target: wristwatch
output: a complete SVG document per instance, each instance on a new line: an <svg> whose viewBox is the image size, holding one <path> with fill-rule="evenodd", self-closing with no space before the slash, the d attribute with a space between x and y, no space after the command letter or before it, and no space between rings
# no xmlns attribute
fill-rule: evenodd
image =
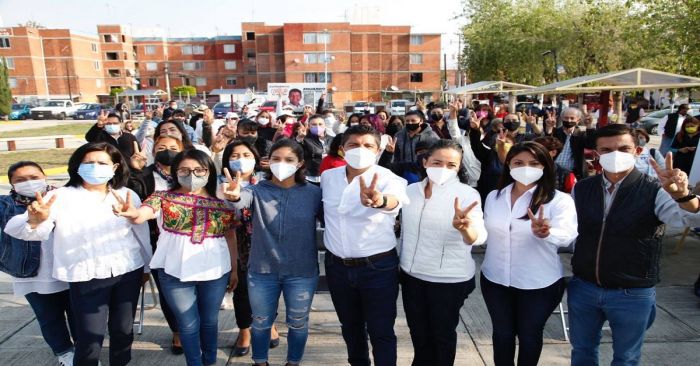
<svg viewBox="0 0 700 366"><path fill-rule="evenodd" d="M698 196L696 195L691 193L686 196L674 200L678 203L683 203L688 202L696 198Z"/></svg>
<svg viewBox="0 0 700 366"><path fill-rule="evenodd" d="M383 200L381 205L377 206L373 206L373 208L378 209L382 209L386 207L388 203L388 200L386 195L383 195L382 198Z"/></svg>

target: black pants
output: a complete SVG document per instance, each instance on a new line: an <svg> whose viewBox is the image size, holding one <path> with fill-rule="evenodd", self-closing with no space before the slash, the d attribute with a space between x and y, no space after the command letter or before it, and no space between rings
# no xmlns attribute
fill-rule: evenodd
<svg viewBox="0 0 700 366"><path fill-rule="evenodd" d="M159 271L155 270L150 272L158 289L160 306L165 318L168 325L172 333L178 333L177 321L174 314L172 310L168 304L164 296L164 293L161 287L159 275L158 276Z"/></svg>
<svg viewBox="0 0 700 366"><path fill-rule="evenodd" d="M237 326L241 329L245 329L250 328L252 321L252 312L249 300L247 280L247 272L243 269L244 267L239 264L237 272L239 281L233 293L233 300L234 310Z"/></svg>
<svg viewBox="0 0 700 366"><path fill-rule="evenodd" d="M480 279L481 290L490 315L493 327L492 339L493 343L494 361L496 366L514 365L515 349L515 337L518 336L519 346L517 365L522 366L537 365L543 345L543 331L546 321L561 301L565 287L564 278L560 279L550 286L541 289L525 290L500 285L488 280L482 273Z"/></svg>
<svg viewBox="0 0 700 366"><path fill-rule="evenodd" d="M76 338L74 366L94 366L98 365L101 350L104 337L106 322L110 337L109 358L109 366L120 366L128 364L131 359L131 348L133 340L133 325L141 284L143 268L106 279L94 279L83 282L73 282L69 284L69 289L71 305L76 324Z"/></svg>
<svg viewBox="0 0 700 366"><path fill-rule="evenodd" d="M459 321L459 312L466 298L475 288L475 278L460 283L445 283L427 282L404 273L401 273L401 283L403 304L414 350L413 366L431 366L454 365L457 341L456 327Z"/></svg>

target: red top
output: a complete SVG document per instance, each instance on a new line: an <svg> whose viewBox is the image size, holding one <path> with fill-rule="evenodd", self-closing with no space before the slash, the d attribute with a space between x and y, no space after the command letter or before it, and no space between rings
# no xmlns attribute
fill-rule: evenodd
<svg viewBox="0 0 700 366"><path fill-rule="evenodd" d="M342 158L338 157L334 157L330 155L327 155L327 156L323 158L319 168L319 174L323 173L326 170L347 165L346 161Z"/></svg>

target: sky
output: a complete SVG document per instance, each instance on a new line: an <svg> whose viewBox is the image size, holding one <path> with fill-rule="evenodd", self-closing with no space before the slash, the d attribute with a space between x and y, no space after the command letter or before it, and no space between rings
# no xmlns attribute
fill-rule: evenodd
<svg viewBox="0 0 700 366"><path fill-rule="evenodd" d="M344 22L389 25L411 25L414 33L442 33L442 52L447 54L449 68L454 66L458 49L458 38L456 34L464 21L454 18L462 9L461 0L388 0L380 1L356 0L292 1L270 0L197 0L193 1L171 0L121 0L115 1L93 0L0 0L0 26L15 26L28 20L33 20L49 28L68 28L79 33L96 34L96 24L119 24L130 26L133 36L154 36L161 35L175 37L230 35L240 35L240 22L264 22L268 24L279 24L294 22Z"/></svg>

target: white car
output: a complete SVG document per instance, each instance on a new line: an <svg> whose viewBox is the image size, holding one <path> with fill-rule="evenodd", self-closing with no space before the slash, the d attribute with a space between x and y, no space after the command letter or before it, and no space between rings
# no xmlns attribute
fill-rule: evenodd
<svg viewBox="0 0 700 366"><path fill-rule="evenodd" d="M403 116L407 112L409 107L411 103L407 100L399 99L395 100L391 100L390 103L390 114L392 115L396 115Z"/></svg>
<svg viewBox="0 0 700 366"><path fill-rule="evenodd" d="M48 100L45 105L31 109L31 118L35 120L48 119L55 119L64 120L68 117L73 117L80 106L68 100Z"/></svg>

